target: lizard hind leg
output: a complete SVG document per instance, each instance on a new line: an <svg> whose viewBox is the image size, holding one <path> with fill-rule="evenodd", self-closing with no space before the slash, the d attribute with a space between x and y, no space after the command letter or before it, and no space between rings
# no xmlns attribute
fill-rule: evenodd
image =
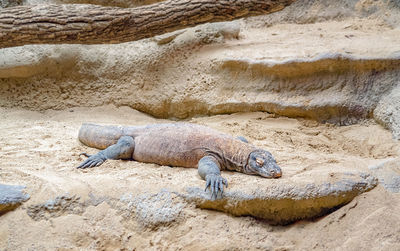
<svg viewBox="0 0 400 251"><path fill-rule="evenodd" d="M132 159L132 157L134 150L135 143L133 137L127 136L122 136L116 144L112 145L101 151L93 155L82 154L84 155L90 157L80 164L77 168L89 168L101 165L103 163L108 159Z"/></svg>

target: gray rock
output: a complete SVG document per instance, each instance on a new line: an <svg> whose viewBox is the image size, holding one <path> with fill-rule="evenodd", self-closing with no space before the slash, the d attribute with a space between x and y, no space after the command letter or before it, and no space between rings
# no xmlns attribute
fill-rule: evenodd
<svg viewBox="0 0 400 251"><path fill-rule="evenodd" d="M396 87L391 91L389 95L385 96L378 104L374 112L374 118L379 122L392 131L394 139L400 139L400 87Z"/></svg>
<svg viewBox="0 0 400 251"><path fill-rule="evenodd" d="M85 209L85 204L80 201L80 197L74 195L72 196L68 195L57 196L55 199L50 199L43 203L34 205L30 205L27 209L27 213L33 220L37 221L61 216L65 214L82 214Z"/></svg>
<svg viewBox="0 0 400 251"><path fill-rule="evenodd" d="M92 193L89 193L89 199L85 200L81 199L78 195L71 195L68 193L66 194L57 196L53 199L50 199L42 203L31 205L27 207L27 213L32 219L36 221L43 220L47 220L51 218L59 217L68 214L73 214L80 215L85 212L86 208L89 206L97 206L104 202L109 203L113 199L106 196L98 196Z"/></svg>
<svg viewBox="0 0 400 251"><path fill-rule="evenodd" d="M182 211L186 204L176 193L163 189L159 193L153 194L146 194L140 195L132 199L132 195L125 195L121 197L120 201L123 202L128 203L128 207L134 214L136 219L142 226L147 227L155 228L162 225L168 225L178 220L182 214Z"/></svg>
<svg viewBox="0 0 400 251"><path fill-rule="evenodd" d="M22 5L23 0L0 0L0 8L4 8L11 7L15 6Z"/></svg>
<svg viewBox="0 0 400 251"><path fill-rule="evenodd" d="M378 178L379 184L380 184L387 190L394 193L399 193L400 191L400 159L396 159L394 160L386 161L376 166L369 167L373 175Z"/></svg>
<svg viewBox="0 0 400 251"><path fill-rule="evenodd" d="M211 201L209 193L200 188L191 187L187 189L187 194L182 195L187 201L195 203L199 208L212 209L229 213L238 216L252 216L266 220L273 224L286 224L303 219L311 219L328 213L348 203L356 196L375 187L377 183L376 179L368 174L355 172L353 173L339 173L331 174L331 181L329 178L322 182L309 180L304 182L299 181L281 180L260 180L265 184L256 186L252 185L245 186L245 184L238 189L227 191L224 195L222 199Z"/></svg>
<svg viewBox="0 0 400 251"><path fill-rule="evenodd" d="M29 195L23 192L24 187L26 186L12 185L8 185L0 184L0 215L6 212L14 209L20 205L23 202L29 199L30 197Z"/></svg>

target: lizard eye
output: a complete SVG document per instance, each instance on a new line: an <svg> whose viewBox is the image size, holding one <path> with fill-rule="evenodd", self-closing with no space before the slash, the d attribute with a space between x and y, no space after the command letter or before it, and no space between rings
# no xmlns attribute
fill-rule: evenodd
<svg viewBox="0 0 400 251"><path fill-rule="evenodd" d="M258 159L257 157L256 162L259 166L262 166L264 164L264 160L259 158Z"/></svg>

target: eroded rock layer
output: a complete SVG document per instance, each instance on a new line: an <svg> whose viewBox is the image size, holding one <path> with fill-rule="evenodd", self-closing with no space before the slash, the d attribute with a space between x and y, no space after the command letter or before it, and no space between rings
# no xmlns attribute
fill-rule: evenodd
<svg viewBox="0 0 400 251"><path fill-rule="evenodd" d="M186 118L201 115L221 114L250 111L265 111L291 117L303 117L323 122L329 122L343 125L352 124L365 118L375 118L390 129L398 139L399 123L395 117L397 102L393 98L400 79L399 29L392 25L385 19L341 19L306 25L294 24L277 24L271 27L266 24L270 21L261 18L251 21L239 21L228 23L209 24L137 42L115 45L84 46L80 45L50 46L26 46L1 50L0 67L0 105L4 107L23 107L36 110L51 109L61 109L78 106L94 106L107 104L126 105L160 118ZM285 15L294 8L289 7ZM261 26L262 19L266 26Z"/></svg>

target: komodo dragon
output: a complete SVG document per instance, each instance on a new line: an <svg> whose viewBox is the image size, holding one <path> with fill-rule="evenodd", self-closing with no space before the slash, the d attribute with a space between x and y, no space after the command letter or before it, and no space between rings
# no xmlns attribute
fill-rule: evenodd
<svg viewBox="0 0 400 251"><path fill-rule="evenodd" d="M271 153L248 143L243 137L236 138L204 126L188 123L170 123L166 124L156 124L144 126L132 126L128 127L116 126L103 126L91 124L83 124L79 132L79 140L85 145L103 150L94 155L82 154L90 157L76 168L87 168L101 165L106 159L131 159L141 162L153 163L161 165L187 167L198 167L198 173L206 182L206 190L210 187L212 199L223 193L223 187L228 185L227 180L220 175L220 170L230 170L248 174L254 174L269 178L276 178L281 177L282 173Z"/></svg>

